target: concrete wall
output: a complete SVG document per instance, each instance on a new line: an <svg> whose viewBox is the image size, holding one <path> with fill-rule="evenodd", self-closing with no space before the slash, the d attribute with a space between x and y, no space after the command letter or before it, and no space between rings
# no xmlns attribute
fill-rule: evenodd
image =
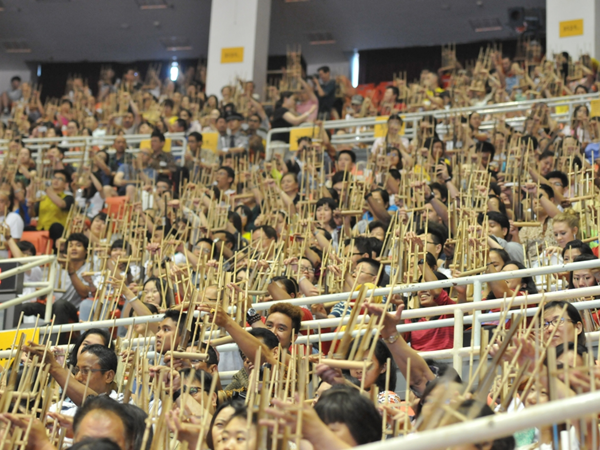
<svg viewBox="0 0 600 450"><path fill-rule="evenodd" d="M547 0L546 3L547 18L546 16L547 42L547 52L550 57L555 53L566 51L575 59L582 54L586 53L597 58L600 57L600 29L596 30L599 24L600 10L600 4L595 0ZM583 18L583 35L560 37L560 22L575 20Z"/></svg>

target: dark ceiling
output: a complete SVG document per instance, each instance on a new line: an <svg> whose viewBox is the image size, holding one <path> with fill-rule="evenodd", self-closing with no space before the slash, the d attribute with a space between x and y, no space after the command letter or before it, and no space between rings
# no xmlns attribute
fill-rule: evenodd
<svg viewBox="0 0 600 450"><path fill-rule="evenodd" d="M160 59L205 57L207 53L211 0L1 0L4 8L0 13L0 69L16 68L26 62L112 61L119 62ZM499 40L515 37L516 33L508 26L508 7L515 6L544 8L546 0L314 0L290 2L283 0L272 0L272 8L269 51L270 55L284 54L288 46L300 45L306 60L310 64L330 63L346 61L353 50L436 45L452 42L470 42L484 40ZM472 20L485 20L503 28L498 31L474 32ZM178 45L191 46L191 50L168 51L161 40L178 39ZM166 1L167 9L140 10L139 2L159 3ZM321 45L311 45L310 40L316 32L336 43ZM6 53L6 46L31 48L30 53Z"/></svg>

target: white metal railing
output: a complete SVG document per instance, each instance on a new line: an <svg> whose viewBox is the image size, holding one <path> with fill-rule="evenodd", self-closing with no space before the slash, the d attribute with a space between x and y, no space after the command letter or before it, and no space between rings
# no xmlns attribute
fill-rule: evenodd
<svg viewBox="0 0 600 450"><path fill-rule="evenodd" d="M568 420L572 420L600 412L600 390L565 399L558 400L526 408L520 411L507 414L498 414L418 433L411 434L405 437L390 438L385 441L368 444L357 447L366 450L395 450L399 448L407 448L411 450L437 450L441 448L451 448L458 447L462 444L469 444L487 442L510 435L517 431L552 424L564 423ZM565 447L556 442L554 448L568 448L569 444ZM584 448L583 442L579 444Z"/></svg>
<svg viewBox="0 0 600 450"><path fill-rule="evenodd" d="M409 310L403 313L404 319L411 319L444 315L453 315L453 319L447 319L399 325L398 330L404 332L450 326L454 328L454 348L427 353L428 356L452 358L453 364L460 374L464 357L470 355L471 348L463 349L463 330L465 324L473 324L474 347L479 348L479 331L482 322L500 319L500 313L482 313L482 311L501 308L511 301L514 307L537 304L544 300L568 300L576 298L588 298L600 295L600 286L522 296L514 299L498 299L481 302L481 285L487 281L501 280L600 267L600 259L596 260L527 269L430 282L376 289L367 291L366 296L384 296L394 292L400 294L432 289L474 284L474 302ZM84 330L97 327L111 327L158 322L162 320L163 314L157 315L59 325L52 327L46 327L46 332L52 333ZM255 310L266 311L274 304L284 302L297 305L327 303L333 301L342 301L357 297L358 291L351 293L342 293L295 299L254 304ZM348 323L349 317L338 319L326 319L302 322L302 330L313 330L337 327ZM335 333L322 333L319 335L299 336L296 342L300 344L309 344L320 341L324 342L333 340ZM575 302L576 309L600 308L600 300ZM233 351L237 350L237 344L226 344L218 347L220 352ZM526 313L533 316L537 308L527 308ZM20 299L11 301L18 303ZM1 351L0 358L4 357Z"/></svg>
<svg viewBox="0 0 600 450"><path fill-rule="evenodd" d="M42 288L28 294L24 294L12 300L7 301L0 304L0 311L5 310L9 308L23 303L29 300L45 296L49 299L52 299L55 287L56 271L56 255L42 255L19 258L13 258L6 260L15 263L25 263L9 270L0 273L0 280L8 278L32 269L32 268L49 264L49 272L47 281L37 282L23 283L23 287L40 287ZM51 310L52 300L46 302L45 316L44 321L51 321Z"/></svg>
<svg viewBox="0 0 600 450"><path fill-rule="evenodd" d="M502 103L498 104L429 111L401 114L405 123L412 125L406 127L405 134L406 138L412 138L418 127L418 123L424 116L433 116L439 119L445 119L457 114L477 112L483 115L491 115L515 112L524 112L536 104L543 103L552 108L563 106L568 107L568 112L562 113L551 112L551 117L559 122L568 122L572 116L574 107L582 103L589 102L600 97L599 93L558 97L554 98ZM377 121L376 117L324 121L323 126L326 130L370 127L383 122ZM374 133L373 129L339 135L333 135L331 140L332 144L369 143L374 142ZM273 134L289 132L297 127L271 129L268 133L266 141L267 159L272 155L272 150L278 148L288 148L290 144L271 144ZM524 122L525 117L506 118L506 123L517 127ZM481 129L486 130L492 129L495 125L494 121L482 122ZM305 123L299 127L314 127L312 123Z"/></svg>
<svg viewBox="0 0 600 450"><path fill-rule="evenodd" d="M138 146L143 141L151 140L151 135L138 134L134 135L75 136L71 137L31 138L26 138L22 140L24 146L31 150L32 157L39 166L43 163L41 150L47 149L53 145L68 149L65 155L63 162L68 163L79 163L82 161L87 162L88 154L87 150L93 147L108 148L109 155L116 151L110 149L117 137L125 137L128 146ZM171 140L171 154L176 158L183 158L187 144L185 133L165 133L165 138ZM9 142L9 140L0 140L0 150L3 154L0 157L0 162L4 158ZM128 148L126 152L132 154L138 153L140 149L134 148ZM174 145L180 141L182 145Z"/></svg>

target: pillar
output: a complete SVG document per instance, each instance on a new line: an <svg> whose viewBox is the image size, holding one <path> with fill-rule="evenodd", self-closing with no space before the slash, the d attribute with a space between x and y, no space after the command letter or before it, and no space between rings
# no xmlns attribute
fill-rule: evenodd
<svg viewBox="0 0 600 450"><path fill-rule="evenodd" d="M575 61L582 54L587 54L600 60L600 3L595 0L546 0L546 33L548 58L552 58L553 54L567 51Z"/></svg>
<svg viewBox="0 0 600 450"><path fill-rule="evenodd" d="M212 0L207 68L206 95L214 94L221 98L220 90L225 85L233 84L237 77L255 83L255 92L262 96L266 82L271 6L271 0Z"/></svg>

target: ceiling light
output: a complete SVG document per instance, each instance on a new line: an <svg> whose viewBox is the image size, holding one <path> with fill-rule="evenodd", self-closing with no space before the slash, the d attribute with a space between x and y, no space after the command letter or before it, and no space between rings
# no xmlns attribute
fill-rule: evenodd
<svg viewBox="0 0 600 450"><path fill-rule="evenodd" d="M3 41L2 44L4 48L6 53L31 53L31 48L27 42L20 40L14 40L12 41Z"/></svg>
<svg viewBox="0 0 600 450"><path fill-rule="evenodd" d="M171 37L164 37L159 39L160 42L164 47L167 51L181 51L192 50L192 47L188 38L179 36L173 36Z"/></svg>
<svg viewBox="0 0 600 450"><path fill-rule="evenodd" d="M313 32L308 34L308 38L310 45L324 45L333 44L336 42L331 33L329 32Z"/></svg>
<svg viewBox="0 0 600 450"><path fill-rule="evenodd" d="M168 6L166 2L166 0L136 0L140 8L140 9L144 10L155 9L166 9Z"/></svg>
<svg viewBox="0 0 600 450"><path fill-rule="evenodd" d="M484 18L482 19L469 19L469 23L475 32L484 32L499 31L503 29L500 19L496 18Z"/></svg>
<svg viewBox="0 0 600 450"><path fill-rule="evenodd" d="M170 75L170 80L174 82L177 81L177 80L179 76L179 70L178 63L174 61L175 62L172 62L169 73Z"/></svg>

